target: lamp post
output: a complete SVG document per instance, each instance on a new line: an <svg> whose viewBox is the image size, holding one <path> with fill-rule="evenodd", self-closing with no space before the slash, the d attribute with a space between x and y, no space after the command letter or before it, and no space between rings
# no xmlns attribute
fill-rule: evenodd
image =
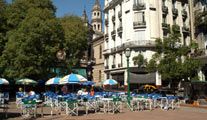
<svg viewBox="0 0 207 120"><path fill-rule="evenodd" d="M125 54L127 58L127 86L128 84L127 91L128 95L127 98L128 104L130 108L130 88L129 75L129 59L131 52L130 48L126 48L125 53Z"/></svg>

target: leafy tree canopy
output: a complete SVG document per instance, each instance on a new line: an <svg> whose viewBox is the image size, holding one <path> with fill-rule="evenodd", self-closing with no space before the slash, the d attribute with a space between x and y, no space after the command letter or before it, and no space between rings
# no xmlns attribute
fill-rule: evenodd
<svg viewBox="0 0 207 120"><path fill-rule="evenodd" d="M75 67L79 67L80 63L80 59L82 59L86 50L87 50L89 44L88 42L88 38L89 30L83 23L82 19L74 15L67 15L62 18L59 19L64 30L64 34L65 40L63 43L63 47L65 50L67 55L66 56L65 64L66 64L70 71L71 70Z"/></svg>
<svg viewBox="0 0 207 120"><path fill-rule="evenodd" d="M137 65L138 65L139 69L141 67L145 67L147 64L147 58L146 60L142 54L138 54L140 55L133 57L134 64Z"/></svg>
<svg viewBox="0 0 207 120"><path fill-rule="evenodd" d="M55 54L60 48L60 44L64 38L62 27L60 23L57 19L54 14L55 6L53 6L50 0L15 0L9 7L7 10L8 14L8 18L7 22L10 28L7 32L8 41L5 46L2 56L0 58L1 61L0 66L2 77L13 79L16 79L26 77L37 79L43 78L48 76L49 72L49 68L55 63L56 59Z"/></svg>
<svg viewBox="0 0 207 120"><path fill-rule="evenodd" d="M163 39L157 39L156 42L155 53L152 58L149 62L147 66L148 73L149 72L153 72L157 70L157 71L161 73L162 79L163 80L168 81L171 83L176 83L183 79L186 80L191 79L196 75L197 71L197 70L201 65L200 63L191 56L189 55L191 48L190 49L191 46L186 46L181 44L180 38L180 34L177 29L177 26L172 26L172 29L168 37L167 37ZM193 47L195 48L196 46L195 44Z"/></svg>

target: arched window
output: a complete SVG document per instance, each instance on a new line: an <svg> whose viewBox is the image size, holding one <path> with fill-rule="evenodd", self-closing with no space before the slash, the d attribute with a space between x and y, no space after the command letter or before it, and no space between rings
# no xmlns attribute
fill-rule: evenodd
<svg viewBox="0 0 207 120"><path fill-rule="evenodd" d="M94 30L96 30L96 25L94 25Z"/></svg>
<svg viewBox="0 0 207 120"><path fill-rule="evenodd" d="M101 82L101 70L99 70L99 82Z"/></svg>
<svg viewBox="0 0 207 120"><path fill-rule="evenodd" d="M99 16L99 12L98 11L97 16Z"/></svg>
<svg viewBox="0 0 207 120"><path fill-rule="evenodd" d="M100 24L98 24L98 30L100 30Z"/></svg>
<svg viewBox="0 0 207 120"><path fill-rule="evenodd" d="M96 12L94 12L94 16L96 16Z"/></svg>
<svg viewBox="0 0 207 120"><path fill-rule="evenodd" d="M102 59L102 46L100 44L99 51L99 58Z"/></svg>

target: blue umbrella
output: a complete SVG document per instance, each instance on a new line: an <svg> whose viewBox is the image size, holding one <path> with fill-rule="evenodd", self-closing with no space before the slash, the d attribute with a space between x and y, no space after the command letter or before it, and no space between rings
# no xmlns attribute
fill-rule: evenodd
<svg viewBox="0 0 207 120"><path fill-rule="evenodd" d="M84 86L93 85L97 82L89 81L87 82L79 84L82 85L86 85Z"/></svg>

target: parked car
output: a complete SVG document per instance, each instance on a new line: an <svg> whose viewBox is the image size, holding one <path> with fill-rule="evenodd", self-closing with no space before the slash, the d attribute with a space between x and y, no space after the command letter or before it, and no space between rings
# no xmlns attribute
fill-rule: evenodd
<svg viewBox="0 0 207 120"><path fill-rule="evenodd" d="M152 93L153 94L161 94L163 97L170 96L174 95L172 90L168 90L162 89L161 90L157 90Z"/></svg>
<svg viewBox="0 0 207 120"><path fill-rule="evenodd" d="M93 91L98 92L102 92L103 90L104 89L98 86L96 86L92 88L95 90Z"/></svg>

